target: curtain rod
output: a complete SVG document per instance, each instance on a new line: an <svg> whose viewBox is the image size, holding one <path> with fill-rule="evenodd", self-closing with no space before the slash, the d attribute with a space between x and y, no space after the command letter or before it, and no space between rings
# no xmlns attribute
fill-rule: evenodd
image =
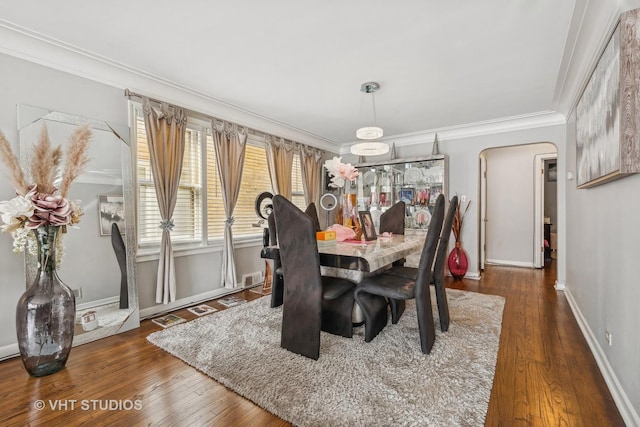
<svg viewBox="0 0 640 427"><path fill-rule="evenodd" d="M295 141L274 135L273 135L251 128L247 126L235 123L212 116L207 115L203 113L183 107L179 106L176 107L181 108L193 116L200 118L200 119L211 120L211 119L216 120L223 122L227 122L246 128L248 133L250 133L256 136L266 138L268 136L279 138L285 141L289 141L295 144L306 145ZM163 103L173 105L175 105L171 103L136 93L131 91L127 88L125 91L125 96L129 98L140 98L138 99L146 98L156 103L163 104ZM315 147L311 147L320 150L323 152L326 151Z"/></svg>

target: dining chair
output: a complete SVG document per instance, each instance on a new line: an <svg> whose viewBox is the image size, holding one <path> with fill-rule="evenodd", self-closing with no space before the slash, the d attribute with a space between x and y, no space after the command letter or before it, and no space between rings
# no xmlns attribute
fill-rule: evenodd
<svg viewBox="0 0 640 427"><path fill-rule="evenodd" d="M280 258L273 261L273 275L271 289L271 298L270 307L273 308L280 306L283 302L284 282L283 271ZM270 245L274 246L278 244L277 237L277 231L276 227L275 216L272 211L267 218L267 223L268 225Z"/></svg>
<svg viewBox="0 0 640 427"><path fill-rule="evenodd" d="M366 312L371 309L367 301L371 295L378 295L389 299L402 300L415 299L422 353L428 354L435 341L435 328L431 304L430 287L433 263L438 242L444 219L444 204L445 200L443 195L438 195L420 259L417 277L412 279L386 274L381 274L364 279L357 287L355 293L355 299L365 314L365 320L372 315ZM369 324L365 323L365 341L369 342L380 332L379 323L373 322Z"/></svg>
<svg viewBox="0 0 640 427"><path fill-rule="evenodd" d="M446 332L449 326L450 318L444 280L445 265L447 260L448 250L448 245L452 229L453 220L458 204L458 197L454 196L450 201L442 229L435 258L434 266L431 277L431 283L435 288L441 331ZM400 266L394 266L390 269L385 271L384 274L393 275L415 280L417 276L418 269L410 267ZM392 319L393 324L397 323L404 310L404 301L390 300Z"/></svg>
<svg viewBox="0 0 640 427"><path fill-rule="evenodd" d="M311 202L307 207L305 211L305 215L306 213L312 220L314 225L315 231L322 231L319 220L317 209L315 203Z"/></svg>
<svg viewBox="0 0 640 427"><path fill-rule="evenodd" d="M281 346L288 350L316 360L319 356L321 330L337 335L351 338L353 333L352 315L354 300L354 283L346 279L322 276L320 270L320 263L313 220L284 197L277 195L273 198L276 228L278 233L279 249L284 279L284 296L281 338Z"/></svg>
<svg viewBox="0 0 640 427"><path fill-rule="evenodd" d="M379 222L379 234L387 232L399 235L405 235L405 215L406 205L404 201L399 201L381 214Z"/></svg>
<svg viewBox="0 0 640 427"><path fill-rule="evenodd" d="M379 234L386 232L398 235L405 235L405 215L406 205L404 201L399 201L381 214L379 222ZM407 258L402 258L393 262L393 266L401 266L405 264Z"/></svg>
<svg viewBox="0 0 640 427"><path fill-rule="evenodd" d="M283 272L280 260L274 260L273 279L271 289L271 307L273 308L282 305L283 301L284 281ZM277 234L277 228L275 222L275 217L272 212L267 218L268 224L270 245L277 245L278 241ZM304 213L311 218L313 222L315 231L321 231L317 210L315 205L312 201L307 207Z"/></svg>

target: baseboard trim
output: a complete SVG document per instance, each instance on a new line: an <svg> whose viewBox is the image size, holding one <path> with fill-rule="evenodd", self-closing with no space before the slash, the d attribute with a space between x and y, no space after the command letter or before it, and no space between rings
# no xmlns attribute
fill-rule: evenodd
<svg viewBox="0 0 640 427"><path fill-rule="evenodd" d="M570 306L576 320L590 348L602 375L607 385L626 425L631 426L640 426L640 417L634 409L632 404L621 385L608 361L604 352L599 344L597 339L590 328L579 307L568 288L564 288L564 293Z"/></svg>
<svg viewBox="0 0 640 427"><path fill-rule="evenodd" d="M187 307L196 304L247 289L248 288L220 288L214 290L191 296L190 297L177 300L168 304L160 304L140 310L140 320L145 319Z"/></svg>
<svg viewBox="0 0 640 427"><path fill-rule="evenodd" d="M14 357L19 355L19 348L17 342L12 344L11 344L0 347L0 361Z"/></svg>
<svg viewBox="0 0 640 427"><path fill-rule="evenodd" d="M523 262L517 261L503 260L487 259L484 263L491 265L510 266L515 267L534 268L534 264L531 262Z"/></svg>

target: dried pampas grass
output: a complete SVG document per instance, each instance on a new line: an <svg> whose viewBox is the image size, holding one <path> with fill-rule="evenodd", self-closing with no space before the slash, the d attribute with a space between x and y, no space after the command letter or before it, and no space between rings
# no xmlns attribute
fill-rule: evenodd
<svg viewBox="0 0 640 427"><path fill-rule="evenodd" d="M29 187L27 183L22 169L21 168L18 160L14 154L9 143L4 134L0 130L0 159L7 167L9 171L9 179L11 184L20 195L25 195Z"/></svg>
<svg viewBox="0 0 640 427"><path fill-rule="evenodd" d="M66 153L66 161L60 191L62 197L66 197L66 195L72 182L82 173L89 160L87 156L88 145L92 135L92 131L88 125L84 125L77 128L70 137L70 141Z"/></svg>
<svg viewBox="0 0 640 427"><path fill-rule="evenodd" d="M25 195L33 185L37 185L37 191L41 193L52 194L56 191L55 183L62 160L62 151L61 147L52 148L46 126L43 124L38 142L34 147L29 163L29 169L30 177L33 182L29 184L17 158L13 152L9 143L4 135L0 130L0 159L8 168L10 181L18 194ZM59 191L61 195L65 197L72 183L84 170L89 160L87 155L88 147L92 134L89 124L78 127L70 137L66 152L66 160Z"/></svg>
<svg viewBox="0 0 640 427"><path fill-rule="evenodd" d="M52 149L46 125L43 123L38 143L34 148L33 154L30 160L30 169L31 177L39 192L48 194L52 194L55 189L54 183L62 157L62 151L60 147Z"/></svg>

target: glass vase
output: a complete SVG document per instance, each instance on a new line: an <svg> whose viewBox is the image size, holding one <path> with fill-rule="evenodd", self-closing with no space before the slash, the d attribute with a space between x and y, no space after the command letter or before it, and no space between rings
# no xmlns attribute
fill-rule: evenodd
<svg viewBox="0 0 640 427"><path fill-rule="evenodd" d="M468 257L465 250L461 247L461 242L457 241L454 247L449 255L447 264L450 272L453 278L457 281L463 279L466 274L468 267Z"/></svg>
<svg viewBox="0 0 640 427"><path fill-rule="evenodd" d="M38 268L35 281L19 299L16 311L16 329L19 348L23 363L29 374L36 377L52 374L64 368L72 345L75 323L75 297L71 289L62 282L58 276L56 262L56 244L61 227L53 226L41 226L33 231L36 237L37 243Z"/></svg>

